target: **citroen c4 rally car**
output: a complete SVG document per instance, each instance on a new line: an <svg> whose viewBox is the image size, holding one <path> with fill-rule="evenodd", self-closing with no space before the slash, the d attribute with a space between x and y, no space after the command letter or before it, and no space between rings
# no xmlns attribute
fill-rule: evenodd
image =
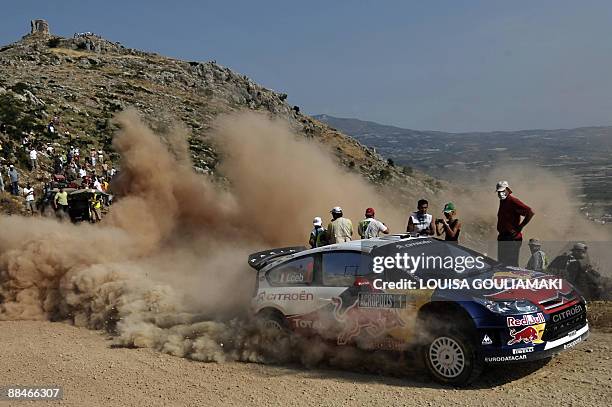
<svg viewBox="0 0 612 407"><path fill-rule="evenodd" d="M292 247L269 250L249 255L248 263L257 271L255 295L252 300L253 311L266 326L305 335L318 335L341 346L350 345L365 349L380 349L398 351L417 350L434 379L445 384L464 385L474 380L486 364L526 362L548 358L585 340L589 334L586 301L568 282L561 280L539 289L525 288L516 282L552 281L552 276L514 267L507 267L490 258L457 244L428 237L410 237L406 235L391 235L386 237L354 241L311 249ZM381 257L406 256L423 259L439 256L443 259L479 258L479 267L468 270L464 267L432 267L415 266L411 270L393 265L390 260L383 272L377 266ZM495 286L482 287L484 281L499 283ZM433 279L440 282L437 286L424 284Z"/></svg>

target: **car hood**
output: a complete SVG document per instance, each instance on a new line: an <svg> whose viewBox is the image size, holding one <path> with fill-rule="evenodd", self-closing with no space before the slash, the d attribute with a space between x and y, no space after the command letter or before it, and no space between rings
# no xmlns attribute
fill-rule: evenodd
<svg viewBox="0 0 612 407"><path fill-rule="evenodd" d="M569 282L557 276L516 267L509 267L499 266L490 271L467 278L471 288L467 290L458 290L453 294L454 300L471 300L475 298L494 301L515 300L527 300L536 305L543 311L547 313L572 305L580 301L581 297ZM477 280L491 280L507 287L512 285L512 280L528 280L533 281L539 279L557 282L549 287L536 289L530 288L506 288L476 289L472 288Z"/></svg>

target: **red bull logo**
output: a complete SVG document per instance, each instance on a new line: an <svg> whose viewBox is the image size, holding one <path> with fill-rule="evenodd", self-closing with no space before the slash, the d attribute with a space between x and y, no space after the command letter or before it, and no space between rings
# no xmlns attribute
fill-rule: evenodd
<svg viewBox="0 0 612 407"><path fill-rule="evenodd" d="M528 344L532 343L539 340L539 336L538 332L535 327L530 326L518 331L514 329L510 329L510 335L512 338L508 343L508 345L513 345L522 342Z"/></svg>
<svg viewBox="0 0 612 407"><path fill-rule="evenodd" d="M346 345L364 329L368 335L374 337L381 336L393 328L405 326L405 322L400 317L396 309L371 308L359 308L357 300L343 311L341 310L342 306L342 298L336 297L331 299L334 306L333 312L334 318L342 324L342 331L338 334L337 341L338 345Z"/></svg>

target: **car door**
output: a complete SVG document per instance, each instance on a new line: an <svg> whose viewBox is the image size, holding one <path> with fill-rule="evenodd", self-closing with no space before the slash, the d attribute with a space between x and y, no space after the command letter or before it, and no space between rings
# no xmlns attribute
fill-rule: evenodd
<svg viewBox="0 0 612 407"><path fill-rule="evenodd" d="M307 328L308 323L300 323L302 316L315 312L318 306L318 299L317 287L313 284L316 278L318 258L316 254L293 258L272 268L265 273L265 277L268 283L265 288L260 289L256 298L258 311L264 308L274 308L282 312L292 329L303 327Z"/></svg>

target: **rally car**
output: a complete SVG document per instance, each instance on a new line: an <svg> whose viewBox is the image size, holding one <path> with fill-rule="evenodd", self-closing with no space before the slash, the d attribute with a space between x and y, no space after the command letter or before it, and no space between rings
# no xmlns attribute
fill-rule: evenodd
<svg viewBox="0 0 612 407"><path fill-rule="evenodd" d="M589 334L586 300L567 282L541 273L507 266L463 246L429 237L411 237L407 235L392 235L386 237L354 241L311 249L291 247L262 251L249 256L248 263L257 271L255 295L252 300L253 311L266 327L306 335L317 335L336 344L403 352L416 350L421 355L432 377L439 382L452 385L464 385L473 381L487 364L526 362L548 358L585 340ZM381 270L379 258L403 259L406 255L414 259L441 258L449 261L449 266L438 263L409 267L388 261L387 267ZM478 267L466 268L464 258L474 258ZM542 283L543 288L535 289L533 283ZM533 284L524 289L524 283Z"/></svg>

